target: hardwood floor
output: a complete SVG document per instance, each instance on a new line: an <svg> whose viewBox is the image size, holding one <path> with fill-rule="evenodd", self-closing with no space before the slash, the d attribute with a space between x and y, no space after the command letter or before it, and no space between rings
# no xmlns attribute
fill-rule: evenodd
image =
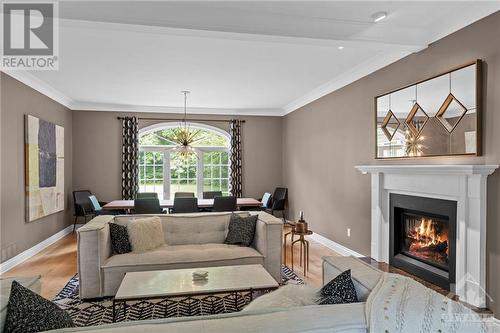
<svg viewBox="0 0 500 333"><path fill-rule="evenodd" d="M322 256L339 256L338 253L311 239L307 238L310 244L309 257L309 270L306 274L306 276L304 276L302 267L298 265L298 260L300 252L298 244L294 246L294 270L297 275L301 278L308 284L318 286L322 286ZM283 261L287 266L291 268L290 242L290 237L288 237L287 244L286 252L287 252L286 258L287 262L286 263ZM290 228L285 227L284 233L288 232Z"/></svg>
<svg viewBox="0 0 500 333"><path fill-rule="evenodd" d="M41 284L42 286L41 295L48 299L52 299L66 284L77 272L76 239L76 235L70 234L45 249L36 255L5 273L1 277L28 276L41 275Z"/></svg>

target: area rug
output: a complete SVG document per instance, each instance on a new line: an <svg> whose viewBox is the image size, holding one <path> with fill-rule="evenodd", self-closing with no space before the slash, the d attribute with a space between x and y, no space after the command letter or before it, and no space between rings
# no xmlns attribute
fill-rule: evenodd
<svg viewBox="0 0 500 333"><path fill-rule="evenodd" d="M217 314L236 312L250 302L250 297L249 293L240 293L236 303L234 294L213 295L194 297L185 297L127 302L126 313L122 310L118 311L116 321L128 321L175 317L193 316ZM80 300L78 296L79 288L79 282L78 275L75 275L58 294L53 301L69 313L74 322L78 326L92 326L112 323L112 298L105 298L101 300L88 302ZM286 266L282 266L282 284L304 284L303 280L298 277L291 269Z"/></svg>

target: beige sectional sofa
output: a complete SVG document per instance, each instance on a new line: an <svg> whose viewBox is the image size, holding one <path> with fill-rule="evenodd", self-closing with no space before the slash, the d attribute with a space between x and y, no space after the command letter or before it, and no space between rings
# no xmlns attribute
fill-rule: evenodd
<svg viewBox="0 0 500 333"><path fill-rule="evenodd" d="M80 297L85 299L102 297L115 295L126 272L139 271L250 264L262 264L266 269L277 281L281 282L281 238L283 225L281 220L264 212L242 212L238 214L258 214L255 238L251 247L243 247L223 244L226 235L230 217L230 213L211 213L159 215L162 223L166 245L150 251L142 253L112 254L108 224L112 222L125 225L145 216L135 215L109 216L98 216L78 230L78 270L80 282Z"/></svg>
<svg viewBox="0 0 500 333"><path fill-rule="evenodd" d="M347 268L351 269L354 284L360 299L359 303L328 305L316 305L296 307L246 311L218 315L174 318L142 321L132 321L100 326L55 330L54 333L78 332L93 333L137 333L141 332L156 333L168 332L185 333L197 332L210 333L233 332L258 333L291 333L316 332L369 333L366 315L366 300L371 290L377 283L383 273L377 269L351 257L324 258L323 269L323 279L325 284Z"/></svg>

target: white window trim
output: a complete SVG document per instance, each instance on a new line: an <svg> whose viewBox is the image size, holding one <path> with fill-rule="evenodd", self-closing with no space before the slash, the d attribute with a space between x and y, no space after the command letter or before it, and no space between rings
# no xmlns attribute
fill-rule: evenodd
<svg viewBox="0 0 500 333"><path fill-rule="evenodd" d="M170 199L171 176L170 163L170 154L175 147L172 145L139 145L139 151L146 151L163 152L163 197L166 199ZM221 146L203 146L194 148L198 157L197 160L197 197L201 198L203 194L203 184L204 179L203 175L204 171L204 161L203 152L224 151L230 155L230 148ZM141 136L162 129L175 128L180 126L181 122L170 122L166 123L158 123L143 128L139 130L139 136ZM223 136L227 139L228 147L230 143L230 136L228 132L216 127L204 124L187 122L187 124L192 128L202 129L214 132ZM230 159L229 161L229 169L230 167Z"/></svg>

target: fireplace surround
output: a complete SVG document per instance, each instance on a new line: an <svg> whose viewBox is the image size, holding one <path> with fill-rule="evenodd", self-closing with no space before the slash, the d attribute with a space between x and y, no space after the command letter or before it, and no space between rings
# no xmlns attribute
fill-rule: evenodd
<svg viewBox="0 0 500 333"><path fill-rule="evenodd" d="M366 165L355 167L364 174L371 173L371 257L380 262L390 263L390 197L391 193L452 201L456 201L456 210L455 283L451 288L460 300L480 308L486 307L486 214L487 192L487 177L497 169L499 165Z"/></svg>
<svg viewBox="0 0 500 333"><path fill-rule="evenodd" d="M390 193L389 199L390 209L389 263L393 266L404 270L445 289L453 291L453 287L455 283L456 237L456 217L457 205L456 201Z"/></svg>

